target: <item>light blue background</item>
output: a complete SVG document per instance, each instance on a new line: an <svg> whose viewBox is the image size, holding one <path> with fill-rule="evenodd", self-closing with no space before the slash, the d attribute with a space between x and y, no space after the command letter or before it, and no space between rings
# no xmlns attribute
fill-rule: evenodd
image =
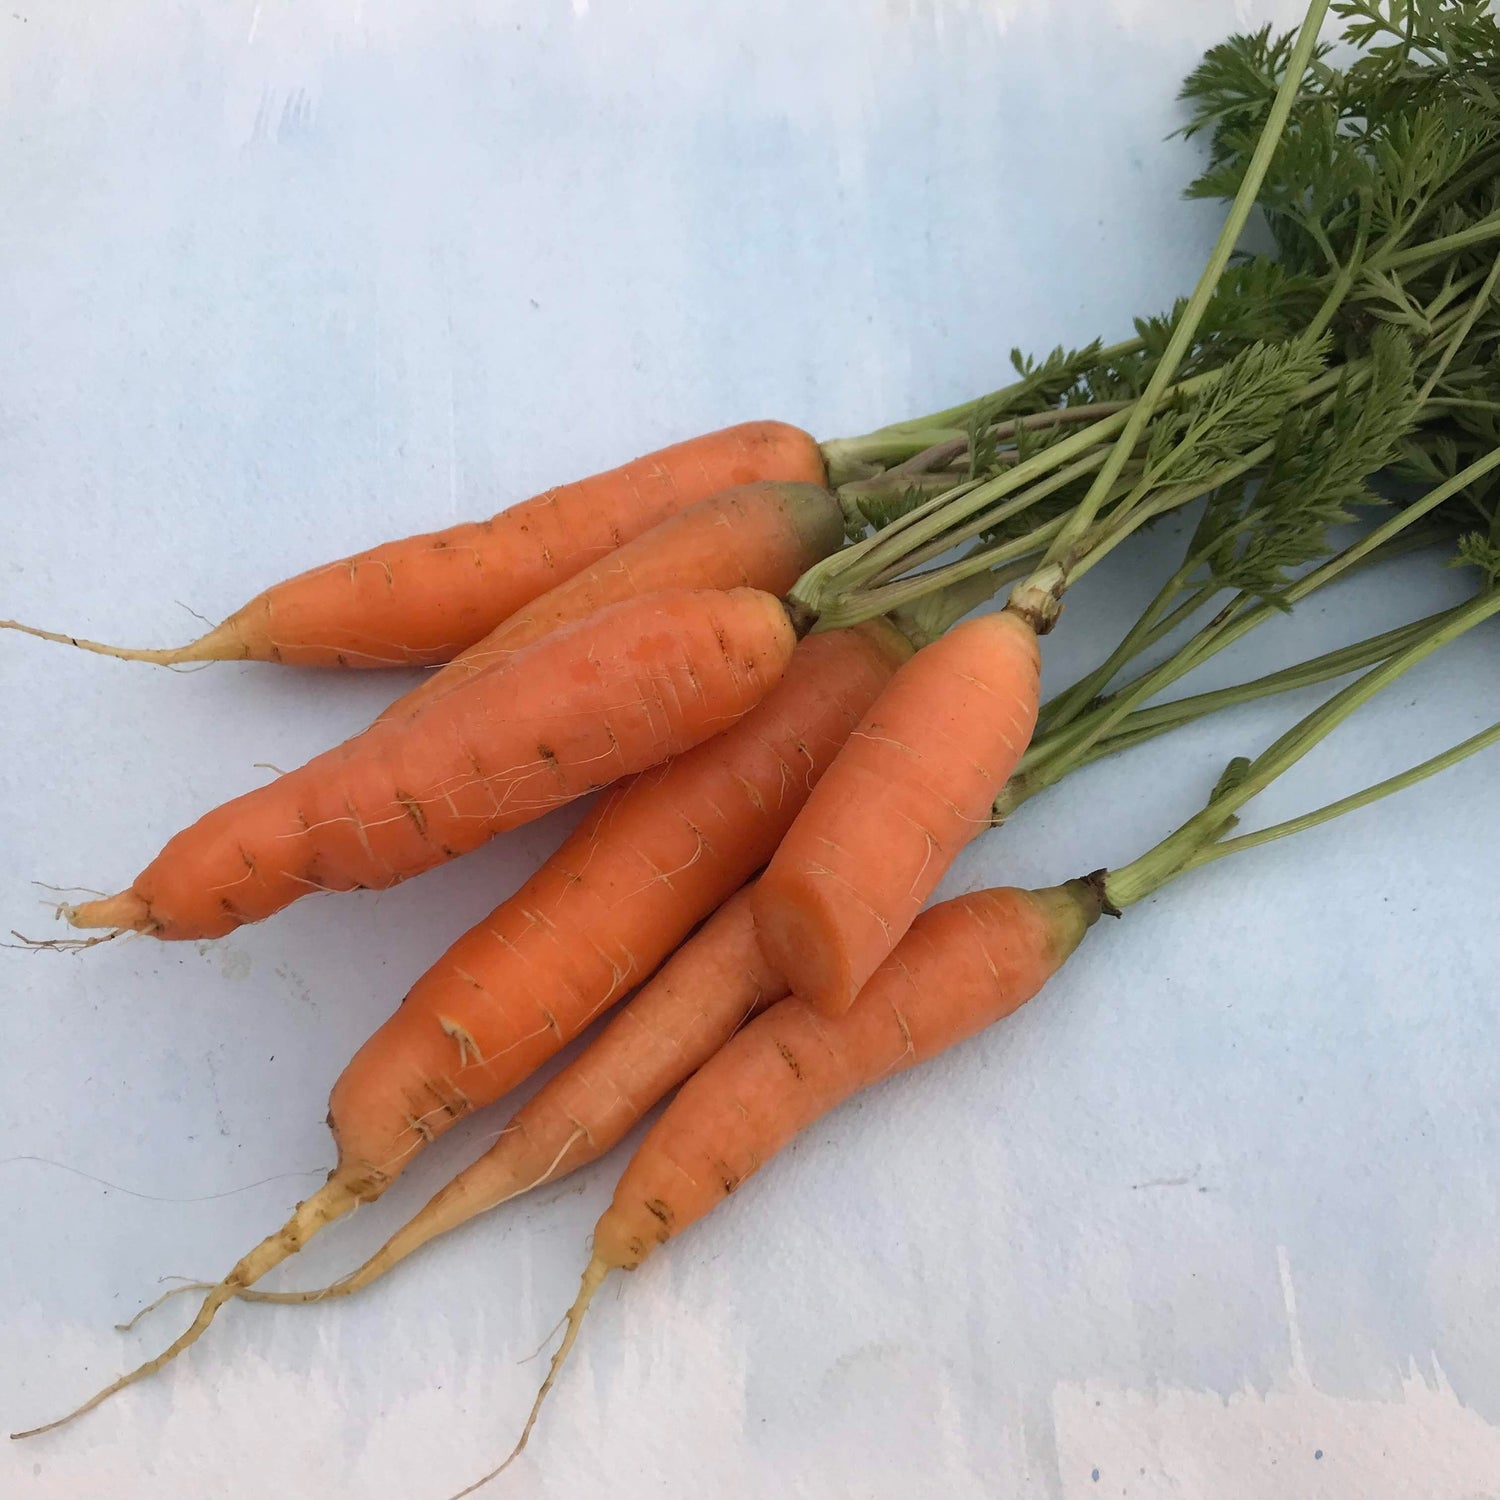
<svg viewBox="0 0 1500 1500"><path fill-rule="evenodd" d="M0 20L0 613L108 639L170 644L278 577L366 542L484 513L542 487L721 423L770 414L836 437L1000 384L1008 349L1115 336L1192 284L1217 216L1177 197L1197 157L1176 140L1175 83L1212 39L1300 6L1215 0L839 0L717 4L71 3L15 0ZM842 1110L596 1310L511 1493L587 1496L1452 1496L1500 1493L1500 1134L1494 1104L1500 803L1492 754L1369 814L1207 872L1098 932L1044 999L991 1036ZM8 1251L0 1262L0 1415L14 1427L49 1418L170 1337L178 1311L123 1339L108 1330L169 1272L220 1273L318 1180L314 1174L188 1203L331 1159L321 1115L336 1070L432 957L542 859L568 820L555 818L397 892L308 903L217 945L122 943L75 958L0 952L0 1199ZM0 1491L36 1497L442 1497L506 1449L543 1367L523 1363L566 1304L619 1157L434 1247L362 1300L307 1312L233 1308L179 1367L62 1434L0 1449ZM234 666L183 675L125 665L0 637L0 926L51 933L34 880L120 886L173 829L362 724L399 686ZM1191 811L1229 755L1265 744L1306 701L1240 713L1078 778L966 853L944 888L1054 880L1134 855ZM1267 820L1326 799L1469 734L1495 717L1500 664L1493 631L1453 647L1262 800ZM1213 666L1216 683L1351 639L1457 597L1462 580L1420 564L1379 571ZM1173 527L1089 580L1046 652L1055 686L1110 645L1171 555ZM453 1135L384 1199L302 1256L285 1284L321 1282L352 1264L498 1129L498 1118ZM1213 1412L1247 1423L1239 1451Z"/></svg>

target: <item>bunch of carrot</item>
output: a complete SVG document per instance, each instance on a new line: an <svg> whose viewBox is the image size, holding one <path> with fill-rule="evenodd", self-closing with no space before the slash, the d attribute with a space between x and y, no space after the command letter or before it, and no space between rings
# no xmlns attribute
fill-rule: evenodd
<svg viewBox="0 0 1500 1500"><path fill-rule="evenodd" d="M1492 482L1500 446L1454 441L1455 387L1496 329L1484 238L1416 208L1381 241L1369 203L1348 222L1319 208L1330 260L1320 272L1232 258L1252 209L1283 213L1287 142L1303 129L1325 0L1315 0L1254 108L1246 104L1214 148L1233 167L1225 225L1193 296L1131 342L1020 366L1014 385L949 411L827 445L781 423L751 423L689 441L463 526L387 544L276 584L187 647L135 652L3 622L104 655L168 664L241 658L338 669L415 663L439 668L358 735L178 832L118 894L61 909L74 928L171 940L217 938L311 893L393 886L585 794L602 794L536 874L435 961L337 1079L329 1107L338 1160L326 1183L205 1293L193 1322L162 1354L94 1395L74 1417L183 1352L229 1300L314 1301L358 1291L436 1235L607 1154L655 1104L677 1091L620 1176L537 1406L557 1376L590 1299L611 1270L632 1269L723 1200L809 1124L855 1091L934 1055L1020 1007L1068 958L1092 927L1197 866L1364 805L1500 739L1495 727L1397 777L1260 833L1233 833L1240 808L1379 690L1499 609ZM926 906L961 849L1071 771L1224 707L1361 673L1254 759L1233 762L1198 812L1136 862L1030 891L1002 887ZM1472 528L1476 515L1491 528L1460 547L1484 581L1467 603L1268 677L1159 704L1158 694L1266 620L1347 574ZM497 1141L362 1266L330 1288L265 1294L254 1285L327 1225L379 1195L457 1120L496 1103L629 996L576 1057L511 1117ZM1154 519L1199 501L1204 506L1181 565L1130 632L1070 690L1041 703L1041 644L1076 581ZM1341 549L1330 528L1376 502L1367 479L1395 467L1422 487ZM1197 628L1164 659L1119 681L1138 658L1196 619ZM1392 288L1423 315L1396 332L1378 309ZM1005 608L972 613L1010 583Z"/></svg>

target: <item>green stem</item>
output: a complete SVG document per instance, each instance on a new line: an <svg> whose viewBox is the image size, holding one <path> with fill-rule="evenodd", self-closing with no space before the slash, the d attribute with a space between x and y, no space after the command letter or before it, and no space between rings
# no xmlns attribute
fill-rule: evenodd
<svg viewBox="0 0 1500 1500"><path fill-rule="evenodd" d="M889 612L892 620L914 645L920 648L934 641L971 611L988 602L1000 588L1024 575L1035 562L1028 556L1009 566L960 580L940 591L926 593L908 608L896 608ZM827 628L820 619L818 629Z"/></svg>
<svg viewBox="0 0 1500 1500"><path fill-rule="evenodd" d="M1188 696L1151 708L1139 709L1124 717L1119 728L1107 738L1106 748L1123 735L1139 735L1142 731L1161 732L1227 708L1235 707L1270 696L1314 686L1379 662L1416 641L1457 611L1448 609L1244 683Z"/></svg>
<svg viewBox="0 0 1500 1500"><path fill-rule="evenodd" d="M1093 524L1127 457L1134 449L1187 352L1247 222L1300 89L1302 78L1312 57L1329 0L1311 0L1280 85L1243 178L1200 278L1139 401L1135 404L1113 450L1085 496L1045 554L1037 576L1013 595L1011 605L1034 618L1040 631L1049 627L1056 617L1060 595L1074 569L1077 544Z"/></svg>
<svg viewBox="0 0 1500 1500"><path fill-rule="evenodd" d="M1211 580L1194 589L1185 600L1170 609L1172 601L1185 587L1197 564L1195 559L1190 559L1163 586L1107 659L1043 709L1042 722L1047 732L1060 731L1094 703L1124 667L1169 634L1207 602L1218 590L1218 585Z"/></svg>
<svg viewBox="0 0 1500 1500"><path fill-rule="evenodd" d="M1500 212L1496 212L1461 230L1391 253L1378 252L1368 263L1371 268L1386 271L1399 270L1431 260L1440 260L1500 237Z"/></svg>
<svg viewBox="0 0 1500 1500"><path fill-rule="evenodd" d="M844 628L895 610L910 610L925 596L949 589L976 575L992 572L1010 582L1027 574L1009 569L1015 559L1025 559L1028 568L1034 567L1041 550L1062 525L1063 517L1058 517L1013 541L979 549L952 563L875 588L834 596L817 611L819 629Z"/></svg>
<svg viewBox="0 0 1500 1500"><path fill-rule="evenodd" d="M1107 449L1100 446L1005 503L971 516L963 523L941 533L933 541L915 549L870 578L864 587L878 586L892 581L963 543L1008 523L1050 496L1097 469L1104 460Z"/></svg>
<svg viewBox="0 0 1500 1500"><path fill-rule="evenodd" d="M976 412L988 407L999 407L1022 396L1035 385L1031 377L1023 377L1008 386L928 416L897 423L880 431L884 433L905 431L915 427L963 427ZM1110 364L1139 352L1144 346L1141 338L1131 338L1100 349L1094 361L1096 365Z"/></svg>
<svg viewBox="0 0 1500 1500"><path fill-rule="evenodd" d="M1091 754L1093 747L1108 741L1131 713L1199 665L1339 576L1373 561L1405 550L1410 530L1433 506L1463 486L1461 474L1305 575L1284 590L1277 602L1240 592L1170 658L1132 681L1104 702L1026 751L1018 769L1031 776L1047 775L1049 784ZM1499 449L1489 458L1500 464Z"/></svg>
<svg viewBox="0 0 1500 1500"><path fill-rule="evenodd" d="M888 600L875 608L873 585L884 585L912 568L1012 518L1091 471L1096 477L1119 450L1102 446L1122 430L1135 406L1112 413L982 484L959 486L918 505L876 534L815 564L796 583L788 596L814 616L835 612L844 625L894 607ZM1250 470L1275 450L1270 440L1218 470L1213 478L1151 494L1152 486L1143 481L1121 489L1119 472L1108 502L1120 501L1109 526L1095 527L1072 568L1071 579L1080 577L1143 524ZM1369 379L1368 359L1358 359L1320 374L1296 394L1293 406L1322 400L1342 382L1347 386ZM1223 366L1179 382L1173 393L1182 398L1202 393L1223 378ZM925 575L933 587L945 585L949 577L935 572ZM1031 536L1046 534L1053 547L1059 531L1039 527ZM1061 527L1074 525L1077 507L1060 520ZM913 595L903 591L897 602L909 602ZM869 589L868 598L854 598Z"/></svg>
<svg viewBox="0 0 1500 1500"><path fill-rule="evenodd" d="M1500 741L1500 721L1485 730L1411 768L1313 811L1263 829L1219 841L1201 848L1183 868L1194 869L1230 854L1261 846L1369 805L1392 793L1408 788Z"/></svg>
<svg viewBox="0 0 1500 1500"><path fill-rule="evenodd" d="M1203 849L1226 833L1238 809L1304 756L1357 709L1435 651L1500 611L1500 591L1488 591L1452 613L1442 625L1345 687L1293 727L1245 768L1244 773L1223 786L1200 812L1140 858L1106 876L1105 893L1112 906L1122 909L1148 896L1191 865Z"/></svg>
<svg viewBox="0 0 1500 1500"><path fill-rule="evenodd" d="M1430 410L1443 411L1454 409L1469 409L1493 412L1500 412L1500 402L1476 398L1448 397L1430 397L1425 404Z"/></svg>
<svg viewBox="0 0 1500 1500"><path fill-rule="evenodd" d="M922 504L890 524L876 536L848 548L816 565L799 580L793 591L793 599L818 613L825 593L833 587L856 588L924 544L949 531L955 524L994 504L998 500L1025 488L1116 434L1125 425L1126 413L1122 412L1100 420L1050 446L956 500L942 495Z"/></svg>
<svg viewBox="0 0 1500 1500"><path fill-rule="evenodd" d="M1372 206L1371 193L1363 191L1360 200L1360 215L1356 239L1348 260L1339 270L1334 282L1309 327L1305 336L1314 341L1322 336L1331 323L1339 308L1349 296L1353 286L1356 271L1362 261L1367 242Z"/></svg>
<svg viewBox="0 0 1500 1500"><path fill-rule="evenodd" d="M1122 503L1097 530L1101 535L1078 549L1077 558L1067 573L1067 582L1075 582L1100 563L1116 548L1142 527L1168 513L1247 475L1273 456L1276 449L1276 439L1269 439L1216 470L1207 478L1178 486L1166 488L1148 500Z"/></svg>
<svg viewBox="0 0 1500 1500"><path fill-rule="evenodd" d="M1070 512L1033 528L1026 536L981 549L956 562L909 577L898 576L892 583L846 591L825 598L813 609L819 619L841 626L851 625L898 607L908 607L923 594L1049 545L1067 523ZM1097 525L1082 548L1075 577L1081 577L1139 528L1250 472L1274 453L1274 442L1269 440L1207 476L1193 482L1161 490L1144 503L1136 503L1122 523L1113 516ZM941 551L946 551L969 534L970 526L946 538ZM1127 489L1121 506L1129 505L1129 498L1145 481ZM800 581L790 596L803 603Z"/></svg>
<svg viewBox="0 0 1500 1500"><path fill-rule="evenodd" d="M1021 805L1073 772L1214 713L1287 692L1303 690L1372 665L1407 647L1457 611L1447 610L1246 682L1181 698L1156 707L1138 709L1124 717L1112 731L1080 754L1048 761L1049 744L1061 731L1045 734L1033 743L1034 759L1023 762L997 798L991 815L996 825L1009 819Z"/></svg>
<svg viewBox="0 0 1500 1500"><path fill-rule="evenodd" d="M962 431L949 428L914 428L906 433L876 433L860 439L828 441L820 445L831 488L835 488L868 476L871 467L881 468L908 460L932 446L965 436Z"/></svg>
<svg viewBox="0 0 1500 1500"><path fill-rule="evenodd" d="M1442 376L1471 331L1480 313L1489 303L1500 275L1500 255L1497 254L1478 294L1470 304L1443 350L1442 355L1418 394L1418 403L1425 403L1432 394Z"/></svg>
<svg viewBox="0 0 1500 1500"><path fill-rule="evenodd" d="M989 408L1002 409L1024 398L1035 386L1034 377L1023 377L1009 385L938 412L885 426L860 437L830 440L821 446L831 486L869 477L870 468L904 461L948 438L967 436L967 425L977 413ZM1099 350L1096 360L1098 364L1110 363L1137 353L1144 346L1140 338L1131 338Z"/></svg>

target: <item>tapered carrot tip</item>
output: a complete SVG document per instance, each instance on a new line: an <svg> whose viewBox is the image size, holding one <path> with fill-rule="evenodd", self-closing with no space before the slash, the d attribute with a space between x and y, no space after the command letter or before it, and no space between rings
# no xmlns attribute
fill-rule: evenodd
<svg viewBox="0 0 1500 1500"><path fill-rule="evenodd" d="M0 620L0 629L12 630L41 639L71 646L84 651L120 659L168 666L222 660L240 660L250 654L234 616L195 640L177 648L127 648L99 642L65 633L45 630L15 620Z"/></svg>
<svg viewBox="0 0 1500 1500"><path fill-rule="evenodd" d="M11 1433L11 1439L20 1440L50 1432L89 1412L120 1391L153 1374L193 1345L209 1327L219 1309L243 1287L247 1287L292 1255L325 1226L349 1213L360 1200L337 1170L321 1188L298 1205L292 1217L277 1231L262 1241L236 1264L227 1278L211 1287L191 1325L162 1353L112 1382L67 1415L33 1428Z"/></svg>
<svg viewBox="0 0 1500 1500"><path fill-rule="evenodd" d="M106 928L129 931L145 931L152 925L147 902L133 890L128 889L112 896L71 906L66 905L60 908L62 914L74 928Z"/></svg>
<svg viewBox="0 0 1500 1500"><path fill-rule="evenodd" d="M566 1316L566 1330L561 1344L553 1356L546 1376L534 1401L519 1439L503 1462L452 1496L450 1500L463 1500L483 1487L509 1467L520 1455L526 1447L542 1407L576 1341L582 1320L600 1286L614 1267L609 1261L596 1255L585 1269L577 1296Z"/></svg>

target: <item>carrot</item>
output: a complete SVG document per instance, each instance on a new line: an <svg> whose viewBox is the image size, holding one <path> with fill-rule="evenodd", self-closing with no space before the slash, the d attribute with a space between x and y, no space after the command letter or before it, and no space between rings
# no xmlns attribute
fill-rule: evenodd
<svg viewBox="0 0 1500 1500"><path fill-rule="evenodd" d="M733 729L610 793L519 892L461 938L421 977L389 1020L362 1047L333 1087L329 1116L339 1160L323 1187L299 1205L286 1224L243 1257L205 1299L192 1324L165 1352L99 1392L56 1427L159 1368L198 1340L222 1304L294 1253L321 1228L380 1195L422 1149L464 1115L504 1095L658 965L696 924L721 904L767 859L814 784L909 648L898 632L878 621L854 629L817 634L800 643L783 683Z"/></svg>
<svg viewBox="0 0 1500 1500"><path fill-rule="evenodd" d="M961 624L907 661L872 707L792 826L751 900L763 949L797 995L832 1015L844 1010L903 935L961 848L988 824L991 804L1025 750L1035 725L1039 700L1039 655L1035 631L1025 619L1008 609Z"/></svg>
<svg viewBox="0 0 1500 1500"><path fill-rule="evenodd" d="M826 482L826 469L814 438L787 424L763 421L740 424L658 450L620 467L543 493L483 520L397 540L301 573L262 592L198 640L172 650L125 649L5 620L0 625L105 655L169 665L188 662L250 659L302 666L367 668L442 663L481 638L527 603L675 513L722 490L758 480Z"/></svg>
<svg viewBox="0 0 1500 1500"><path fill-rule="evenodd" d="M451 691L405 719L389 721L207 814L174 838L123 893L63 910L75 926L134 930L169 939L216 937L270 915L310 891L387 887L480 845L494 834L699 743L739 719L781 678L796 640L782 604L770 594L740 588L729 592L676 591L625 601L539 641L505 666Z"/></svg>
<svg viewBox="0 0 1500 1500"><path fill-rule="evenodd" d="M653 1252L717 1206L807 1127L860 1089L927 1060L1021 1007L1070 956L1101 911L1099 886L1092 880L1078 880L1036 892L1002 887L956 898L923 912L850 1007L832 1018L795 996L774 1005L735 1035L688 1080L640 1144L594 1230L592 1252L561 1343L507 1465L524 1449L543 1403L575 1342L587 1306L610 1271L635 1269ZM464 1491L465 1495L494 1476L498 1469Z"/></svg>
<svg viewBox="0 0 1500 1500"><path fill-rule="evenodd" d="M458 1175L356 1271L331 1286L316 1290L240 1293L244 1300L304 1304L361 1290L427 1242L544 1183L553 1182L594 1161L614 1147L654 1105L706 1063L750 1017L787 995L785 985L759 954L746 890L740 891L711 916L569 1066L553 1076L506 1124L494 1146ZM212 1290L206 1283L173 1290Z"/></svg>
<svg viewBox="0 0 1500 1500"><path fill-rule="evenodd" d="M557 628L621 600L672 587L716 588L755 587L780 596L809 566L836 550L844 535L844 517L838 502L826 489L810 484L762 482L727 490L680 511L526 605L385 710L381 718L407 713L442 691L499 662Z"/></svg>

